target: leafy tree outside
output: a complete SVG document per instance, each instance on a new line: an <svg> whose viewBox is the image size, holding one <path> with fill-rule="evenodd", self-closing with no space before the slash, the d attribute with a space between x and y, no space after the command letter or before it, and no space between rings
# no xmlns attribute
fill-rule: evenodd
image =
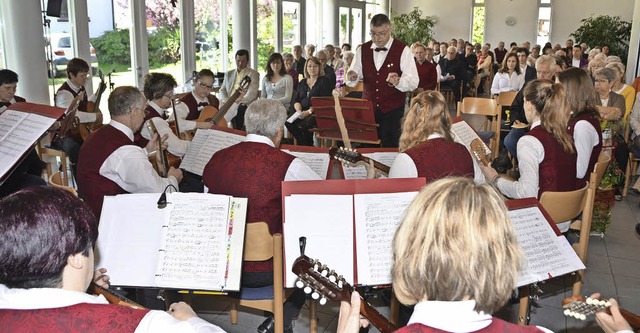
<svg viewBox="0 0 640 333"><path fill-rule="evenodd" d="M600 46L608 44L610 49L610 54L620 56L623 62L626 63L629 47L629 43L631 32L631 23L626 21L621 20L620 16L612 16L606 15L594 17L593 15L588 18L582 19L580 27L570 35L578 43L586 43L589 47Z"/></svg>
<svg viewBox="0 0 640 333"><path fill-rule="evenodd" d="M472 39L472 43L478 43L482 44L484 40L485 20L485 7L483 6L473 7L473 16Z"/></svg>

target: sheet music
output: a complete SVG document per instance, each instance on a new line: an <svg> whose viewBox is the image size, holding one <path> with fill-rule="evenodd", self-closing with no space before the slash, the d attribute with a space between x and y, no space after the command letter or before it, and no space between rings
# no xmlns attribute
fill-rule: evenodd
<svg viewBox="0 0 640 333"><path fill-rule="evenodd" d="M244 141L245 136L212 129L198 129L187 150L180 166L180 168L201 176L206 165L214 154L218 151Z"/></svg>
<svg viewBox="0 0 640 333"><path fill-rule="evenodd" d="M196 193L183 193L178 196L168 195L168 210L164 220L162 242L160 252L158 266L156 273L158 284L165 286L179 288L185 280L190 281L191 286L200 284L218 289L223 289L225 285L225 278L227 247L227 226L230 197L220 196L202 196Z"/></svg>
<svg viewBox="0 0 640 333"><path fill-rule="evenodd" d="M418 192L403 192L401 193L364 194L354 194L354 200L357 255L358 284L368 285L391 284L392 254L392 243L395 232L405 211Z"/></svg>
<svg viewBox="0 0 640 333"><path fill-rule="evenodd" d="M475 139L481 139L478 135L468 123L464 121L460 121L458 122L452 123L451 127L451 131L454 137L454 141L462 144L470 151L471 142ZM491 150L484 143L485 149L487 155L491 154Z"/></svg>
<svg viewBox="0 0 640 333"><path fill-rule="evenodd" d="M293 195L285 197L285 221L283 229L285 236L285 258L288 265L285 269L286 275L286 287L293 287L296 279L291 266L293 262L300 254L299 237L303 236L307 237L305 254L310 257L318 259L350 282L354 281L354 275L353 222L353 195Z"/></svg>
<svg viewBox="0 0 640 333"><path fill-rule="evenodd" d="M525 253L526 263L523 270L520 274L518 286L526 285L534 282L543 281L554 277L559 276L585 268L583 264L564 236L557 236L538 207L528 207L509 211L509 215L515 228L518 241Z"/></svg>
<svg viewBox="0 0 640 333"><path fill-rule="evenodd" d="M375 160L381 163L390 167L392 166L399 152L376 152L374 153L366 153L362 154L362 155ZM343 166L343 168L345 179L366 179L367 175L366 166L360 165L353 167Z"/></svg>
<svg viewBox="0 0 640 333"><path fill-rule="evenodd" d="M16 163L20 158L42 135L55 121L55 119L36 114L23 112L14 110L8 110L0 115L0 176L4 176Z"/></svg>
<svg viewBox="0 0 640 333"><path fill-rule="evenodd" d="M315 153L294 151L283 149L281 150L298 158L299 158L321 177L325 181L327 176L330 162L330 157L328 153Z"/></svg>

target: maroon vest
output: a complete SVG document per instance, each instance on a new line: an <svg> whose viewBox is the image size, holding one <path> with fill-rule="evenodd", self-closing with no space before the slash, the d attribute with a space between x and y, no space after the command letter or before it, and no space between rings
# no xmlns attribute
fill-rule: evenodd
<svg viewBox="0 0 640 333"><path fill-rule="evenodd" d="M511 333L524 332L522 333L533 332L543 332L535 326L521 326L510 323L497 318L492 318L492 321L490 325L482 329L473 332L484 332L491 333L489 332ZM401 328L395 331L395 333L443 333L447 331L429 327L421 324L416 323Z"/></svg>
<svg viewBox="0 0 640 333"><path fill-rule="evenodd" d="M81 91L85 91L84 87L80 87L82 88L79 90L79 92L75 92L68 84L65 80L65 83L62 84L58 90L59 93L61 90L65 90L69 92L73 95L74 99L79 93ZM82 111L86 111L87 109L88 97L86 93L84 97L81 101L78 106L78 110Z"/></svg>
<svg viewBox="0 0 640 333"><path fill-rule="evenodd" d="M78 191L92 210L97 218L100 216L104 196L128 193L114 182L100 175L99 170L104 162L114 151L123 146L134 144L124 133L110 125L106 125L91 134L81 147L78 160L77 177Z"/></svg>
<svg viewBox="0 0 640 333"><path fill-rule="evenodd" d="M105 304L96 304L80 303L74 305L60 308L25 310L4 309L0 310L0 321L2 325L0 332L35 332L62 333L78 333L91 332L95 333L124 332L134 332L143 318L150 310L135 309L125 306Z"/></svg>
<svg viewBox="0 0 640 333"><path fill-rule="evenodd" d="M406 94L400 91L394 87L390 87L386 81L389 73L394 72L401 76L402 72L400 64L402 54L406 45L395 38L379 71L376 68L373 59L373 49L371 49L372 41L363 44L361 48L362 52L362 72L365 73L363 80L363 98L370 101L382 112L389 112L395 110L404 106Z"/></svg>
<svg viewBox="0 0 640 333"><path fill-rule="evenodd" d="M426 60L421 64L417 60L415 61L418 74L420 80L417 88L421 88L425 90L435 90L437 83L437 70L435 65L430 62Z"/></svg>
<svg viewBox="0 0 640 333"><path fill-rule="evenodd" d="M16 102L26 102L26 99L23 98L19 96L15 95L14 94L14 98Z"/></svg>
<svg viewBox="0 0 640 333"><path fill-rule="evenodd" d="M405 152L415 163L418 173L418 177L425 177L428 183L435 180L449 176L462 176L474 178L474 168L470 153L463 145L455 142L450 142L442 138L435 138L420 144L405 151Z"/></svg>
<svg viewBox="0 0 640 333"><path fill-rule="evenodd" d="M598 134L598 144L594 147L593 147L589 161L587 170L584 176L579 180L589 181L590 175L593 170L602 149L602 132L599 120L585 112L580 114L574 118L570 119L568 126L568 130L569 134L573 137L576 123L582 120L589 122L594 128Z"/></svg>
<svg viewBox="0 0 640 333"><path fill-rule="evenodd" d="M569 153L565 152L561 144L547 131L541 126L537 126L526 134L535 137L542 143L544 150L544 159L539 165L539 186L538 199L544 191L552 191L557 192L572 191L576 189L576 161L577 155L574 153Z"/></svg>
<svg viewBox="0 0 640 333"><path fill-rule="evenodd" d="M209 189L209 193L229 195L248 198L247 223L266 221L272 234L282 233L282 211L281 184L291 163L295 157L263 143L244 142L216 152L203 170L203 182ZM272 263L268 262L246 262L243 266L243 271L255 272L272 270Z"/></svg>
<svg viewBox="0 0 640 333"><path fill-rule="evenodd" d="M197 120L200 115L200 110L198 110L198 103L193 95L193 93L189 93L180 99L181 103L182 101L188 107L189 111L188 116L187 114L186 120ZM216 100L218 102L210 105L214 107L217 109L219 108L219 102L216 97ZM209 105L208 103L207 101L207 105Z"/></svg>

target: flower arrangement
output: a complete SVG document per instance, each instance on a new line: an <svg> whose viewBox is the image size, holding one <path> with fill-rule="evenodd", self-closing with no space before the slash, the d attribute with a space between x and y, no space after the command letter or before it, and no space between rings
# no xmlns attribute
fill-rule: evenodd
<svg viewBox="0 0 640 333"><path fill-rule="evenodd" d="M598 186L599 189L604 190L608 190L612 189L621 183L625 174L622 171L619 167L616 161L611 161L604 173L602 178Z"/></svg>

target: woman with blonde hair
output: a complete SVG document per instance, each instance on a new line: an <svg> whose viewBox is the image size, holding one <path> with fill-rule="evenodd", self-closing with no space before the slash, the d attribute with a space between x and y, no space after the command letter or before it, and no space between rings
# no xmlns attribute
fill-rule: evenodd
<svg viewBox="0 0 640 333"><path fill-rule="evenodd" d="M532 129L518 141L517 148L520 176L518 181L508 180L497 173L493 168L481 166L482 171L487 179L491 181L506 197L515 198L539 197L544 191L571 191L576 189L576 150L572 138L567 131L567 127L571 111L568 104L565 90L561 84L555 84L548 80L538 79L529 82L525 88L524 95L524 108L526 118Z"/></svg>
<svg viewBox="0 0 640 333"><path fill-rule="evenodd" d="M389 177L394 178L402 178L425 177L428 182L449 176L465 176L473 179L478 183L484 182L484 177L476 162L464 145L454 142L451 132L451 121L446 101L441 93L436 91L425 91L412 98L411 105L404 118L399 144L400 152L390 170Z"/></svg>
<svg viewBox="0 0 640 333"><path fill-rule="evenodd" d="M544 328L516 325L491 316L507 302L517 286L518 275L523 263L524 256L502 198L490 185L476 185L468 178L452 177L436 181L423 188L407 209L395 234L392 246L393 256L392 277L394 294L403 305L416 305L407 326L396 331L400 333L423 332L550 332ZM352 297L352 303L342 302L338 328L339 333L357 332L359 299Z"/></svg>
<svg viewBox="0 0 640 333"><path fill-rule="evenodd" d="M610 68L614 70L616 74L617 78L612 88L612 91L618 94L623 96L625 100L626 109L624 111L624 121L627 121L628 117L631 112L635 99L636 94L635 89L631 86L627 85L624 81L625 65L620 62L612 62L607 64L605 68Z"/></svg>

